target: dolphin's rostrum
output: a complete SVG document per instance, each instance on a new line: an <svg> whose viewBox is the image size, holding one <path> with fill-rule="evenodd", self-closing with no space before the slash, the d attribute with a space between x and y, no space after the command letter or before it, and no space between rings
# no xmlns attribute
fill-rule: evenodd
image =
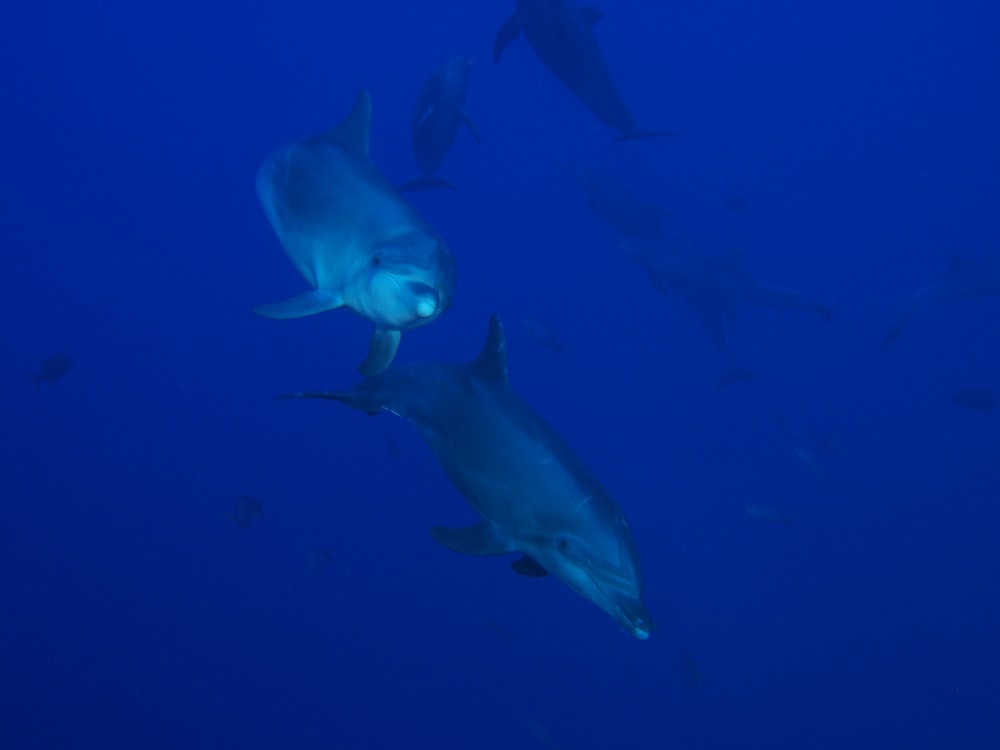
<svg viewBox="0 0 1000 750"><path fill-rule="evenodd" d="M404 200L370 160L368 152L372 100L367 92L360 92L348 118L327 133L288 143L267 157L257 174L257 189L263 208L288 256L313 290L281 303L254 308L262 316L281 319L297 318L345 306L376 324L368 356L359 369L364 374L377 374L391 363L399 344L401 332L433 321L450 306L454 283L454 258L446 245Z"/></svg>
<svg viewBox="0 0 1000 750"><path fill-rule="evenodd" d="M642 575L629 527L616 501L559 436L508 385L505 336L499 317L491 316L486 344L477 359L464 363L413 363L393 366L344 392L299 393L289 397L331 399L371 414L388 412L412 421L432 449L453 484L482 518L479 522L464 528L433 527L432 536L447 549L474 555L522 554L511 566L516 572L529 576L552 574L613 617L625 630L638 639L647 639L653 624L642 602Z"/></svg>

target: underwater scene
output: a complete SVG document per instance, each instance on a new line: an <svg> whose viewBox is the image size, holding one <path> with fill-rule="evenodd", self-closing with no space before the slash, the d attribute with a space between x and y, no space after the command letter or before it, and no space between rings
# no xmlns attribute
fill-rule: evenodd
<svg viewBox="0 0 1000 750"><path fill-rule="evenodd" d="M6 272L0 278L3 469L0 473L0 741L2 750L230 748L495 750L1000 748L1000 5L884 2L839 4L533 0L250 3L41 1L9 8L0 29L5 174L0 183Z"/></svg>

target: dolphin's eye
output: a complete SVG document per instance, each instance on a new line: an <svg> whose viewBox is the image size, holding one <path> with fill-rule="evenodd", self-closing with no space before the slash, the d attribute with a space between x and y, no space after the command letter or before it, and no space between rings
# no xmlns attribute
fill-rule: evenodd
<svg viewBox="0 0 1000 750"><path fill-rule="evenodd" d="M375 255L372 259L372 265L374 266L378 266L381 264L381 260L379 256Z"/></svg>
<svg viewBox="0 0 1000 750"><path fill-rule="evenodd" d="M569 541L565 538L561 537L556 539L556 547L559 552L566 552L569 547Z"/></svg>

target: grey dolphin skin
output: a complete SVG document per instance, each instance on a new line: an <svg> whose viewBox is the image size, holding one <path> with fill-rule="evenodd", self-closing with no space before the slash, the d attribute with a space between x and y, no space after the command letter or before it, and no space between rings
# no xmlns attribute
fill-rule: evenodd
<svg viewBox="0 0 1000 750"><path fill-rule="evenodd" d="M454 259L448 247L402 198L392 184L373 166L368 153L372 101L367 92L360 92L348 118L327 133L286 144L266 158L257 175L257 191L266 214L288 256L313 290L281 303L255 307L257 313L267 318L285 319L302 317L345 306L376 324L367 359L358 368L364 374L376 374L392 363L403 331L435 321L451 304L454 284Z"/></svg>
<svg viewBox="0 0 1000 750"><path fill-rule="evenodd" d="M541 61L598 119L619 132L619 141L656 136L672 136L676 133L640 130L618 91L591 27L603 16L599 10L591 6L579 7L568 0L517 0L515 10L497 33L494 44L494 63L498 63L505 48L523 32L527 42Z"/></svg>
<svg viewBox="0 0 1000 750"><path fill-rule="evenodd" d="M440 544L453 551L473 555L522 554L512 565L515 571L528 576L552 574L614 618L630 635L645 640L651 632L652 622L643 603L640 567L628 524L617 503L556 432L513 392L508 383L505 336L500 320L495 315L490 318L488 335L482 352L473 362L398 364L344 392L297 393L288 398L317 398L334 400L371 414L387 412L407 419L417 427L454 485L481 517L481 521L465 528L434 527L430 533Z"/></svg>
<svg viewBox="0 0 1000 750"><path fill-rule="evenodd" d="M719 388L756 379L758 374L737 364L731 341L733 323L738 302L748 302L759 306L814 311L829 323L832 317L832 307L805 295L765 285L751 278L742 267L742 254L707 256L696 253L671 251L665 243L634 240L620 240L615 246L643 269L656 290L666 295L671 288L697 311L706 331L717 348L729 361L730 369L718 382Z"/></svg>
<svg viewBox="0 0 1000 750"><path fill-rule="evenodd" d="M604 219L621 235L628 238L651 240L663 239L662 219L669 215L669 211L659 206L647 203L626 185L610 175L598 169L582 165L575 165L570 168L573 176L585 192L588 210Z"/></svg>
<svg viewBox="0 0 1000 750"><path fill-rule="evenodd" d="M1000 264L958 256L949 256L947 271L930 284L914 293L898 310L894 323L882 340L880 346L883 350L902 338L904 328L912 318L940 305L954 301L994 296L1000 296Z"/></svg>
<svg viewBox="0 0 1000 750"><path fill-rule="evenodd" d="M478 143L480 139L478 132L465 111L465 100L469 72L473 64L472 60L466 57L453 57L427 79L423 85L416 101L413 113L411 143L421 176L402 185L399 190L446 189L456 189L452 182L433 176L453 144L458 132L460 124L464 123Z"/></svg>

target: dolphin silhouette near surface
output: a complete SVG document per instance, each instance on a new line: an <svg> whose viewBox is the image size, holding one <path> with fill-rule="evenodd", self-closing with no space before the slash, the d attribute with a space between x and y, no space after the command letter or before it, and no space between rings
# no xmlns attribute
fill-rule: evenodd
<svg viewBox="0 0 1000 750"><path fill-rule="evenodd" d="M948 258L948 269L932 282L915 292L900 306L892 326L880 342L880 348L884 350L903 337L904 328L913 318L939 306L954 301L995 296L1000 296L1000 264L993 262L953 255Z"/></svg>
<svg viewBox="0 0 1000 750"><path fill-rule="evenodd" d="M521 554L511 565L515 571L531 578L551 574L613 617L623 629L638 639L647 639L653 625L642 600L642 578L631 532L618 504L557 433L517 396L508 384L505 335L498 316L490 317L488 337L480 355L469 363L398 363L347 391L292 394L286 398L314 398L334 400L371 414L387 412L407 419L416 426L456 488L480 516L480 522L464 528L433 527L430 534L449 550L472 555Z"/></svg>
<svg viewBox="0 0 1000 750"><path fill-rule="evenodd" d="M608 68L591 27L604 15L592 6L578 6L569 0L517 0L515 11L502 26L495 37L493 59L498 63L507 46L523 33L529 45L541 61L571 93L575 95L598 119L619 132L619 141L658 136L673 136L677 133L641 130L622 98Z"/></svg>
<svg viewBox="0 0 1000 750"><path fill-rule="evenodd" d="M447 61L426 80L421 89L414 107L412 122L411 147L422 175L400 186L400 190L455 189L454 183L434 175L452 146L458 133L461 124L465 124L478 144L480 139L478 131L465 111L465 102L468 76L473 64L471 59L464 57L454 57Z"/></svg>
<svg viewBox="0 0 1000 750"><path fill-rule="evenodd" d="M279 319L298 318L345 306L376 324L368 355L359 368L363 374L376 374L392 363L403 331L432 322L450 306L454 286L455 266L452 252L371 162L368 150L372 102L367 92L360 92L348 118L326 133L285 144L266 158L257 175L257 192L266 214L289 258L313 289L287 301L256 307L254 311L265 317Z"/></svg>

